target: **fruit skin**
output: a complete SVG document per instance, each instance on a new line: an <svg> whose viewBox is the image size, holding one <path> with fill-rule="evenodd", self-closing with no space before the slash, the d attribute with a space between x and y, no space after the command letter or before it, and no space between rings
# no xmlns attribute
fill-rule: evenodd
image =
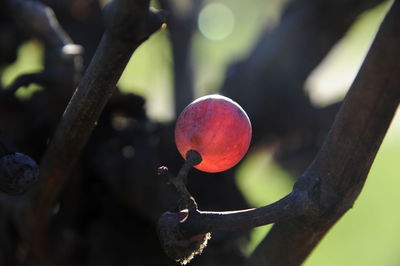
<svg viewBox="0 0 400 266"><path fill-rule="evenodd" d="M209 95L197 99L186 107L179 116L175 128L175 141L179 152L185 159L187 150L194 150L200 153L203 162L193 167L209 173L224 171L234 166L240 161L247 151L250 144L251 136L252 132L250 120L244 110L234 101L224 96L218 95Z"/></svg>
<svg viewBox="0 0 400 266"><path fill-rule="evenodd" d="M25 192L36 183L39 177L39 170L37 165L35 161L28 156L22 153L14 152L16 153L10 153L0 157L0 191L12 195L19 195Z"/></svg>

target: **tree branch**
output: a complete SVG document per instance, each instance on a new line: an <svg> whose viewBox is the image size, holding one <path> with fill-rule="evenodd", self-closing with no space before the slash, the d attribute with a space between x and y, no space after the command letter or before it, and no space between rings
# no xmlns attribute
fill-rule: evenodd
<svg viewBox="0 0 400 266"><path fill-rule="evenodd" d="M301 175L319 150L332 124L338 110L339 104L334 105L323 108L318 108L313 105L304 90L304 83L311 73L320 63L331 49L346 33L355 20L365 11L383 2L383 0L330 1L326 2L315 0L297 0L289 2L282 15L281 21L273 31L266 30L248 57L243 60L231 65L227 72L225 81L221 89L223 94L237 101L246 111L252 121L253 130L252 147L279 142L279 148L274 155L277 162L295 175Z"/></svg>
<svg viewBox="0 0 400 266"><path fill-rule="evenodd" d="M279 221L288 220L300 215L304 215L310 208L312 206L307 204L307 200L303 197L299 191L297 191L290 194L278 201L272 204L263 207L245 210L220 212L202 211L197 210L189 213L187 220L181 224L181 229L183 234L191 236L211 232L224 231L243 230L272 223Z"/></svg>
<svg viewBox="0 0 400 266"><path fill-rule="evenodd" d="M163 9L167 10L169 14L167 22L170 36L173 58L174 92L175 112L176 116L192 101L194 97L193 78L191 56L191 47L193 33L196 25L198 14L203 3L203 0L193 0L184 4L185 8L180 7L181 3L175 0L159 0L160 3Z"/></svg>
<svg viewBox="0 0 400 266"><path fill-rule="evenodd" d="M106 30L93 59L73 96L53 137L51 142L44 155L40 165L41 179L31 204L27 209L31 223L30 232L33 241L32 245L36 254L42 259L46 259L45 235L51 213L58 194L68 176L75 165L80 153L87 141L107 101L114 91L117 82L129 59L136 48L161 26L164 18L161 14L154 11L149 11L149 1L114 0L104 9L104 18L106 26Z"/></svg>
<svg viewBox="0 0 400 266"><path fill-rule="evenodd" d="M376 154L398 106L400 99L400 52L398 48L400 44L400 1L395 1L383 22L366 58L343 104L332 128L320 152L314 162L298 182L298 186L308 187L310 182L320 184L311 191L311 197L320 208L320 214L316 217L299 217L291 221L277 223L268 235L257 248L246 265L300 265L336 221L351 207L362 188Z"/></svg>
<svg viewBox="0 0 400 266"><path fill-rule="evenodd" d="M317 122L314 115L319 112L311 104L303 89L304 83L312 71L332 48L343 36L361 13L383 2L383 0L371 0L341 1L323 2L316 0L297 0L291 2L282 14L281 23L271 32L266 31L261 37L249 56L245 59L231 66L227 73L225 81L221 89L222 93L238 102L252 119L252 123L254 130L254 143L265 141L268 136L275 135L281 136L284 130L293 132L297 127L303 128L305 123L312 124ZM338 13L342 19L337 20Z"/></svg>

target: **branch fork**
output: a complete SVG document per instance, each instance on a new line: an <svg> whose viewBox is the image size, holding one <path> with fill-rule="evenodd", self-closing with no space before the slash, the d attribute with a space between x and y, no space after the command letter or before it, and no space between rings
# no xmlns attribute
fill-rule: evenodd
<svg viewBox="0 0 400 266"><path fill-rule="evenodd" d="M177 176L174 176L169 173L167 167L163 166L158 169L158 173L168 177L168 183L174 185L181 198L178 204L178 212L165 212L159 219L158 231L160 240L166 254L181 264L186 264L196 255L201 253L206 246L207 242L211 235L211 232L222 231L228 231L248 229L280 221L284 221L310 212L319 213L309 198L307 191L308 186L302 186L300 182L290 194L278 201L272 204L263 207L243 210L218 212L208 211L200 211L195 200L186 187L188 173L192 166L199 164L202 158L198 152L190 150L185 157L187 158Z"/></svg>

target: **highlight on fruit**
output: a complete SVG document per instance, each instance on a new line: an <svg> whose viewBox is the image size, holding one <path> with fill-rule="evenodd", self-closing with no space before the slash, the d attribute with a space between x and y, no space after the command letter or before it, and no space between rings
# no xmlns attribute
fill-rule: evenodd
<svg viewBox="0 0 400 266"><path fill-rule="evenodd" d="M241 106L228 97L214 94L201 97L191 103L182 111L177 120L175 130L175 140L177 149L185 160L186 154L190 149L196 151L200 154L202 159L201 163L194 166L198 170L211 173L225 171L237 164L243 157L246 153L250 144L252 133L251 123L248 116Z"/></svg>

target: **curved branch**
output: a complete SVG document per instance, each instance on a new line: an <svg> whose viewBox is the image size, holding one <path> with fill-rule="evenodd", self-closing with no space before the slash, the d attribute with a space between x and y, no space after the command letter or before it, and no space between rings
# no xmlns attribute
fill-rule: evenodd
<svg viewBox="0 0 400 266"><path fill-rule="evenodd" d="M174 185L181 196L181 199L185 204L178 209L186 209L182 212L187 214L184 220L180 222L178 232L184 237L189 238L195 235L218 231L225 231L232 230L247 229L275 222L289 219L313 211L313 202L309 200L307 191L296 189L280 200L272 204L263 207L243 210L218 212L208 211L198 211L196 202L189 192L186 187L186 178L191 167L198 164L201 160L200 154L190 149L187 153L185 162L183 166L176 177L169 174L167 167L159 167L159 173L169 177L169 182ZM168 212L168 216L173 213ZM164 224L163 220L160 224Z"/></svg>
<svg viewBox="0 0 400 266"><path fill-rule="evenodd" d="M258 147L279 142L279 147L273 158L284 167L295 175L301 174L313 159L322 145L322 141L326 136L338 110L339 105L334 105L321 109L314 107L309 97L303 90L305 81L330 50L345 34L360 14L384 1L381 0L330 1L306 0L296 0L288 3L276 28L271 31L265 31L247 58L231 65L228 70L221 92L239 103L246 111L252 121L253 130L252 147Z"/></svg>
<svg viewBox="0 0 400 266"><path fill-rule="evenodd" d="M311 220L306 217L299 217L289 222L280 222L275 225L267 236L257 248L246 265L300 265L327 232L354 203L362 188L379 147L391 122L400 101L400 1L395 1L383 22L363 64L337 116L333 126L322 148L314 162L298 182L298 186L307 187L311 183L317 182L319 185L313 189L311 196L322 212Z"/></svg>
<svg viewBox="0 0 400 266"><path fill-rule="evenodd" d="M189 262L195 255L200 254L205 247L212 232L223 231L243 230L258 226L265 225L276 222L288 221L299 216L315 216L318 212L318 210L309 197L307 191L304 191L300 188L296 188L292 193L272 204L259 208L235 211L216 212L204 211L200 211L195 208L182 210L179 212L166 212L160 217L158 225L158 233L161 244L165 252L169 257L182 264Z"/></svg>
<svg viewBox="0 0 400 266"><path fill-rule="evenodd" d="M280 221L289 220L300 215L304 215L310 211L312 211L312 204L307 204L308 201L303 192L297 191L293 191L292 193L272 204L262 207L244 210L219 212L199 211L189 212L188 218L180 224L180 226L182 233L188 236L192 236L209 232L225 231L242 230L269 224Z"/></svg>

